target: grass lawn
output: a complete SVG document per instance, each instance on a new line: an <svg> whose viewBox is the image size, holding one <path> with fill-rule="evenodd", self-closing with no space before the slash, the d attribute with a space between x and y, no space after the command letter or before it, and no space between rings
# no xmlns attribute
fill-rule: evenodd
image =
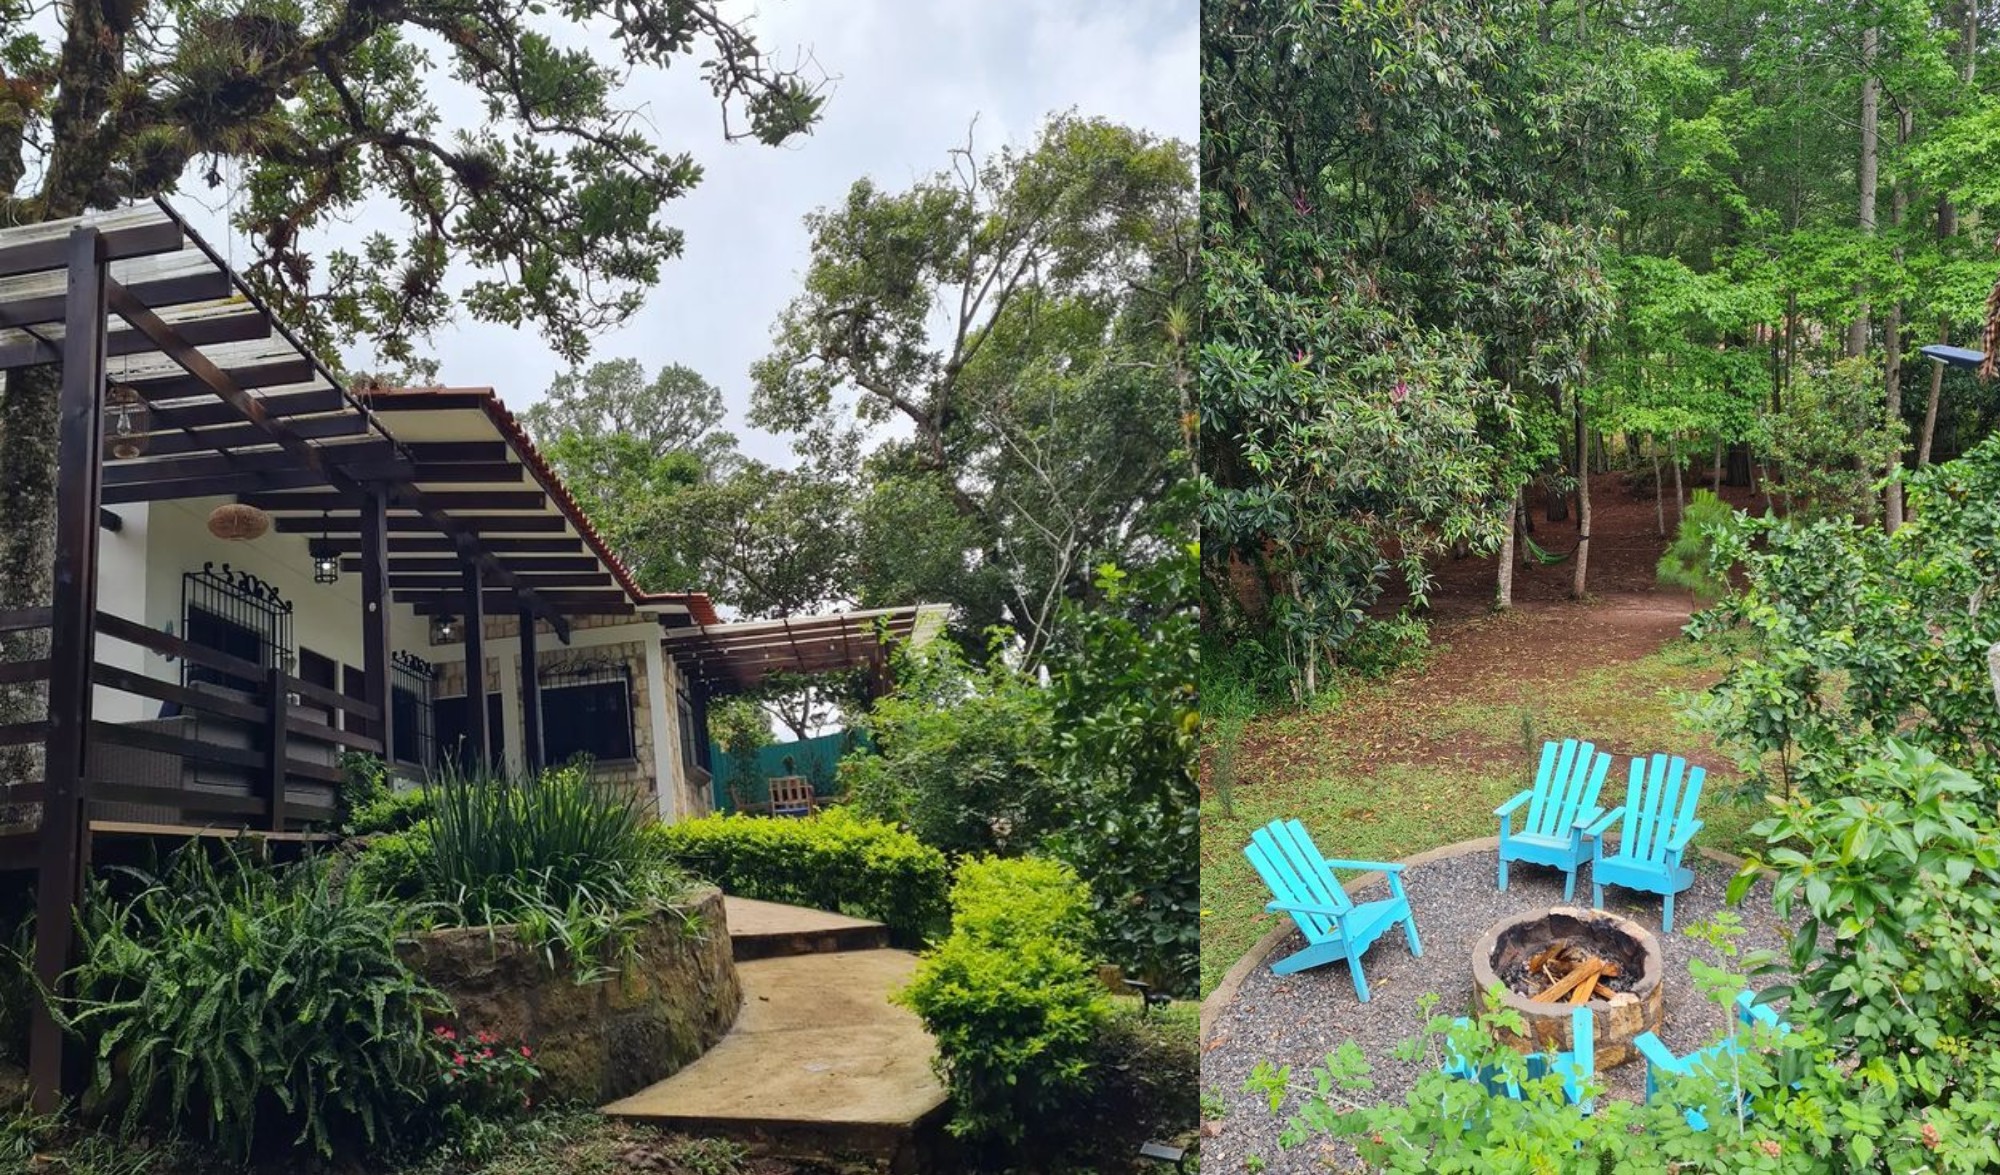
<svg viewBox="0 0 2000 1175"><path fill-rule="evenodd" d="M1303 819L1325 853L1342 857L1393 860L1451 842L1497 834L1493 808L1530 784L1541 741L1571 736L1588 738L1615 756L1603 799L1608 807L1623 799L1627 755L1659 751L1682 754L1711 769L1700 810L1705 826L1695 843L1741 852L1749 826L1764 815L1762 803L1735 799L1736 774L1708 740L1682 720L1680 698L1717 680L1726 662L1717 649L1678 641L1641 658L1533 680L1478 681L1479 697L1453 697L1437 687L1437 668L1382 683L1351 686L1335 704L1255 720L1244 727L1227 808L1211 779L1202 803L1202 990L1205 995L1278 917L1262 912L1269 895L1240 852L1253 830L1278 817ZM1518 622L1504 616L1480 624Z"/></svg>

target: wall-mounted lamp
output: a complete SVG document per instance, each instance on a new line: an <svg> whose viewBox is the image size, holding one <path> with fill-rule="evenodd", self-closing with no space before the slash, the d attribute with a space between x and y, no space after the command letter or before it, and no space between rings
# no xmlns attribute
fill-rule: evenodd
<svg viewBox="0 0 2000 1175"><path fill-rule="evenodd" d="M431 625L431 636L434 643L452 643L460 639L459 621L449 614L441 614L433 618Z"/></svg>
<svg viewBox="0 0 2000 1175"><path fill-rule="evenodd" d="M337 582L339 575L339 553L330 538L327 516L323 511L323 523L322 534L319 538L309 541L309 553L313 563L313 579L316 584L332 584Z"/></svg>

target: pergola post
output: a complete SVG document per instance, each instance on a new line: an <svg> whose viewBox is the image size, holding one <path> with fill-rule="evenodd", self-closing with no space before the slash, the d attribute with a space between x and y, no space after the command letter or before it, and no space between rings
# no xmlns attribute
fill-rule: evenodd
<svg viewBox="0 0 2000 1175"><path fill-rule="evenodd" d="M391 593L388 571L386 542L388 527L386 496L372 488L361 496L360 523L362 567L364 702L378 708L380 718L374 725L374 732L383 744L384 761L394 765L396 749L392 683L390 615Z"/></svg>
<svg viewBox="0 0 2000 1175"><path fill-rule="evenodd" d="M481 567L468 555L461 560L464 600L464 671L466 682L466 741L470 744L465 766L475 774L481 774L489 762L488 719L486 705L483 590Z"/></svg>
<svg viewBox="0 0 2000 1175"><path fill-rule="evenodd" d="M106 347L106 271L100 234L94 228L78 227L69 235L58 425L56 515L44 791L40 837L35 958L36 975L44 991L59 994L74 948L74 912L86 853L87 739L91 716L102 451L102 394ZM34 1111L44 1114L56 1112L78 1071L64 1064L65 1038L49 1009L38 1000L31 1022L29 1071Z"/></svg>
<svg viewBox="0 0 2000 1175"><path fill-rule="evenodd" d="M519 610L521 720L523 741L524 774L538 777L543 768L543 754L539 676L537 658L536 616L532 610L524 608Z"/></svg>

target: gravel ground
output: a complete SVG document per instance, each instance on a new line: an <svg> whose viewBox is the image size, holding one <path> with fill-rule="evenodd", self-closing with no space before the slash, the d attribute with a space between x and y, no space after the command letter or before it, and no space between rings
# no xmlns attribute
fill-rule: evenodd
<svg viewBox="0 0 2000 1175"><path fill-rule="evenodd" d="M1472 1006L1471 951L1490 925L1515 913L1562 904L1560 872L1514 863L1507 894L1495 889L1497 853L1487 851L1411 868L1403 875L1425 951L1421 959L1410 957L1400 926L1378 940L1364 959L1372 1000L1360 1005L1344 962L1281 978L1262 965L1246 979L1233 1001L1218 1012L1201 1064L1207 1114L1215 1115L1217 1098L1226 1112L1206 1125L1202 1153L1204 1170L1233 1173L1252 1169L1249 1159L1260 1156L1268 1173L1338 1169L1343 1149L1321 1140L1286 1153L1276 1143L1285 1120L1242 1086L1259 1060L1292 1065L1297 1078L1346 1040L1357 1041L1372 1062L1379 1100L1401 1102L1422 1070L1394 1059L1392 1048L1420 1031L1416 1000L1427 991L1442 995L1440 1010L1461 1011ZM1691 957L1722 961L1713 949L1679 931L1721 908L1731 870L1704 858L1694 862L1696 883L1676 897L1676 932L1659 937L1666 962L1664 1022L1658 1034L1679 1054L1705 1046L1725 1029L1725 1011L1700 998L1687 968ZM1767 883L1760 883L1738 909L1746 932L1736 940L1740 951L1781 948L1788 929L1770 909ZM1660 899L1613 887L1606 892L1606 909L1659 933ZM1642 1098L1646 1066L1637 1060L1599 1075L1611 1097ZM1351 891L1358 902L1388 896L1385 882ZM1295 929L1270 957L1274 961L1304 945ZM1588 866L1579 875L1575 905L1589 905Z"/></svg>

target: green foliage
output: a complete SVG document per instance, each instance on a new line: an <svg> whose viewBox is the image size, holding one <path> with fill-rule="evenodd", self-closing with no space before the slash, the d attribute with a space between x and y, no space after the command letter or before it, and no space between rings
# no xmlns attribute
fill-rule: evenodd
<svg viewBox="0 0 2000 1175"><path fill-rule="evenodd" d="M338 759L342 779L336 789L336 804L341 822L355 832L381 830L358 827L359 812L394 799L388 766L379 756L354 752L343 752Z"/></svg>
<svg viewBox="0 0 2000 1175"><path fill-rule="evenodd" d="M429 818L432 810L432 800L428 789L416 788L397 791L386 791L352 809L346 824L354 835L361 836L404 831Z"/></svg>
<svg viewBox="0 0 2000 1175"><path fill-rule="evenodd" d="M1893 454L1899 453L1904 441L1902 424L1887 425L1882 408L1881 371L1864 359L1852 359L1795 378L1786 395L1781 414L1767 414L1758 435L1761 448L1784 473L1783 492L1787 515L1800 518L1849 517L1865 520L1878 516L1874 489Z"/></svg>
<svg viewBox="0 0 2000 1175"><path fill-rule="evenodd" d="M1066 865L1034 858L988 858L962 864L951 892L953 933L925 956L911 984L895 998L920 1016L939 1047L938 1068L952 1098L953 1114L947 1128L959 1137L996 1140L1011 1147L1046 1145L1048 1140L1029 1136L1029 1128L1047 1116L1065 1113L1092 1083L1091 1050L1109 1002L1083 951L1089 927L1087 890Z"/></svg>
<svg viewBox="0 0 2000 1175"><path fill-rule="evenodd" d="M1875 754L1881 738L1897 735L1987 779L2000 767L2000 715L1985 668L1987 649L2000 638L2000 611L1982 607L2000 568L2000 440L1996 437L1955 461L1913 475L1908 495L1913 518L1892 536L1836 518L1804 523L1752 520L1716 539L1715 566L1743 565L1743 589L1697 619L1697 632L1737 629L1744 651L1725 677L1696 707L1697 714L1735 754L1751 782L1788 793L1795 787L1814 797L1835 794Z"/></svg>
<svg viewBox="0 0 2000 1175"><path fill-rule="evenodd" d="M463 1034L448 1025L436 1025L425 1039L429 1059L444 1095L446 1130L473 1118L505 1118L532 1107L529 1091L542 1076L531 1045L520 1041L505 1040L488 1030L472 1030Z"/></svg>
<svg viewBox="0 0 2000 1175"><path fill-rule="evenodd" d="M1716 566L1714 556L1717 543L1715 532L1733 525L1737 514L1708 490L1697 490L1686 507L1674 539L1659 561L1656 573L1661 583L1691 591L1699 600L1713 602L1729 591L1728 565Z"/></svg>
<svg viewBox="0 0 2000 1175"><path fill-rule="evenodd" d="M354 883L365 893L414 901L425 893L429 832L428 825L420 822L403 830L375 835L368 839L353 859L352 870Z"/></svg>
<svg viewBox="0 0 2000 1175"><path fill-rule="evenodd" d="M1095 947L1125 970L1175 994L1192 995L1198 982L1200 825L1196 753L1200 735L1198 618L1195 612L1196 553L1187 547L1180 557L1130 577L1110 565L1099 568L1097 604L1065 609L1060 641L1050 653L1050 729L1053 735L1053 777L1062 781L1063 824L1049 839L1049 852L1069 862L1088 883L1094 909Z"/></svg>
<svg viewBox="0 0 2000 1175"><path fill-rule="evenodd" d="M730 785L737 794L736 801L739 807L754 794L764 782L759 751L773 742L769 718L754 702L738 695L711 704L708 717L709 734L712 741L723 750L730 768Z"/></svg>
<svg viewBox="0 0 2000 1175"><path fill-rule="evenodd" d="M842 787L857 811L906 826L924 842L949 854L1030 851L1059 819L1060 786L1051 773L1047 749L1052 737L1048 697L1033 681L998 655L977 667L951 642L933 641L920 648L901 647L895 651L895 688L855 721L869 738L869 751L843 758L839 770Z"/></svg>
<svg viewBox="0 0 2000 1175"><path fill-rule="evenodd" d="M162 878L133 874L140 890L124 897L102 882L93 887L79 917L79 966L69 974L74 994L58 1005L66 1028L84 1044L93 1060L92 1094L127 1137L148 1129L184 1133L240 1160L260 1145L291 1142L321 1153L386 1144L423 1107L425 1096L424 1020L443 1011L441 998L405 967L394 950L397 938L412 927L412 906L334 884L323 861L312 859L279 872L231 849L217 864L199 844L177 854Z"/></svg>
<svg viewBox="0 0 2000 1175"><path fill-rule="evenodd" d="M949 876L944 855L898 827L836 807L804 818L774 818L739 815L712 816L649 827L645 835L655 849L685 870L713 881L728 893L755 899L846 911L886 923L900 942L919 943L943 927L945 917L943 896Z"/></svg>

